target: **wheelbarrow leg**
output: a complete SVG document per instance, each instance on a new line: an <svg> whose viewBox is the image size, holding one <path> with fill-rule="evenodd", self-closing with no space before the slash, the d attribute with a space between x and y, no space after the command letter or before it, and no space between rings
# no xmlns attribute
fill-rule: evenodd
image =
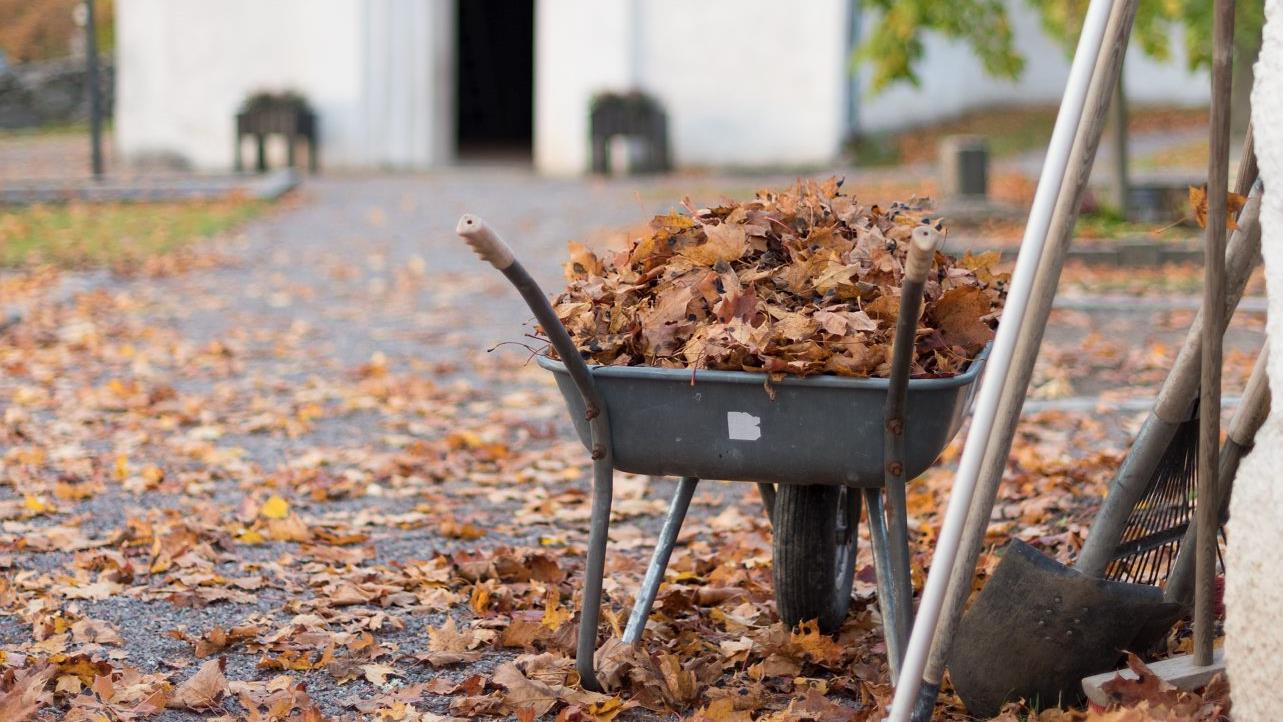
<svg viewBox="0 0 1283 722"><path fill-rule="evenodd" d="M884 637L893 686L897 683L903 655L903 646L901 642L904 638L907 626L900 616L901 606L897 599L885 516L881 488L865 488L864 492L870 531L870 537L875 567L879 606L883 621Z"/></svg>
<svg viewBox="0 0 1283 722"><path fill-rule="evenodd" d="M774 522L774 513L776 493L776 488L774 484L767 482L758 482L757 486L765 512L769 521Z"/></svg>
<svg viewBox="0 0 1283 722"><path fill-rule="evenodd" d="M629 618L623 637L624 642L636 644L640 639L674 547L699 479L694 477L685 477L680 480L675 494L673 498L638 596Z"/></svg>
<svg viewBox="0 0 1283 722"><path fill-rule="evenodd" d="M605 556L607 543L613 492L613 468L604 459L594 461L594 487L583 597L577 643L576 664L584 688L593 691L603 691L595 675L594 656L600 618Z"/></svg>
<svg viewBox="0 0 1283 722"><path fill-rule="evenodd" d="M577 644L576 667L585 688L594 691L602 690L594 672L594 655L599 622L605 559L613 491L613 454L608 410L604 400L598 392L591 372L548 300L534 279L516 259L510 247L481 219L469 213L460 218L456 231L481 258L503 273L522 296L561 358L584 400L586 417L590 428L590 450L593 461L594 485L585 581Z"/></svg>
<svg viewBox="0 0 1283 722"><path fill-rule="evenodd" d="M896 605L895 619L900 623L895 631L898 636L897 648L902 650L906 647L913 618L913 594L909 554L906 488L904 483L893 483L886 487L886 511L888 519L888 558L890 565L889 578L892 592L891 596Z"/></svg>

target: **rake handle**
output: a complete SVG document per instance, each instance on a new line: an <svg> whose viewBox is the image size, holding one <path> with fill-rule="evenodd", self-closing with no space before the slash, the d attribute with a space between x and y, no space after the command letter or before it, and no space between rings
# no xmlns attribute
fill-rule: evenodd
<svg viewBox="0 0 1283 722"><path fill-rule="evenodd" d="M1226 440L1220 451L1215 505L1218 511L1218 524L1223 524L1228 515L1228 507L1239 463L1244 455L1253 448L1255 436L1269 413L1271 401L1267 369L1268 352L1263 348L1258 357L1237 409L1231 419ZM1165 600L1189 606L1193 599L1194 570L1197 533L1197 524L1187 526L1164 590Z"/></svg>

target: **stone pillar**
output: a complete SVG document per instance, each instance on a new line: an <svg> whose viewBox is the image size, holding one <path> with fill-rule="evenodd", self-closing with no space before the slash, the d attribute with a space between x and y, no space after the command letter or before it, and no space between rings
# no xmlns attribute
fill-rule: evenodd
<svg viewBox="0 0 1283 722"><path fill-rule="evenodd" d="M1283 112L1283 0L1267 0L1263 47L1258 61L1252 100L1257 153L1265 186L1261 216L1263 231L1262 246L1267 279L1268 304L1267 343L1271 346L1268 369L1273 402L1271 413L1258 433L1254 449L1243 461L1235 481L1228 532L1226 583L1227 622L1225 646L1233 705L1233 718L1238 722L1277 720L1283 707L1283 629L1279 612L1283 600L1283 476L1278 472L1283 465L1283 341L1283 124L1277 122Z"/></svg>
<svg viewBox="0 0 1283 722"><path fill-rule="evenodd" d="M971 200L981 200L987 197L989 154L987 138L976 135L956 135L946 137L940 142L939 157L941 197Z"/></svg>

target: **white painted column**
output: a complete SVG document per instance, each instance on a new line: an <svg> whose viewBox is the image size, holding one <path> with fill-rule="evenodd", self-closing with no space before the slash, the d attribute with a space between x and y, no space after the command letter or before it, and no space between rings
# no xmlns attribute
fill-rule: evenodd
<svg viewBox="0 0 1283 722"><path fill-rule="evenodd" d="M1283 115L1283 0L1266 1L1267 20L1252 98L1257 153L1265 188L1261 213L1263 254L1266 271L1269 312L1266 326L1270 351L1268 370L1273 400L1271 413L1258 433L1254 450L1244 459L1235 480L1228 533L1226 584L1227 621L1225 646L1233 704L1233 718L1238 722L1277 720L1283 705L1283 626L1280 622L1283 597L1283 479L1278 470L1283 467L1283 322L1283 125L1278 121Z"/></svg>
<svg viewBox="0 0 1283 722"><path fill-rule="evenodd" d="M454 6L450 0L367 0L363 5L361 44L363 68L361 103L364 121L365 165L390 168L423 168L448 162L453 156L454 80Z"/></svg>

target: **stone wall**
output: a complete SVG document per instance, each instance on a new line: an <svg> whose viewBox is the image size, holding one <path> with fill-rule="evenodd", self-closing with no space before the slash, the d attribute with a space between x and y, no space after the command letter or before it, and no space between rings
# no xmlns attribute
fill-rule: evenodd
<svg viewBox="0 0 1283 722"><path fill-rule="evenodd" d="M0 129L15 129L88 122L89 104L86 87L87 72L83 61L66 59L14 65L0 71ZM102 94L104 119L112 114L114 82L112 62L105 58L100 67L100 86Z"/></svg>
<svg viewBox="0 0 1283 722"><path fill-rule="evenodd" d="M1283 340L1283 212L1283 129L1277 120L1283 111L1283 0L1268 0L1262 50L1255 68L1255 83L1251 98L1256 147L1264 188L1261 213L1262 243L1269 311L1267 321L1268 367L1272 400L1271 413L1255 438L1254 450L1244 458L1235 480L1229 521L1225 600L1227 609L1225 646L1235 722L1265 722L1279 719L1283 703L1283 685L1279 684L1283 668L1283 627L1279 622L1280 596L1283 590L1283 479L1279 471L1283 458L1283 349L1277 342Z"/></svg>

